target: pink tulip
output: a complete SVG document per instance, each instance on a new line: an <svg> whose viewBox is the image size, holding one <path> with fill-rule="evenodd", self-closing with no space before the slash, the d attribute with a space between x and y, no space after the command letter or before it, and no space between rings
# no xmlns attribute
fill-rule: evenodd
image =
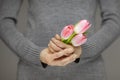
<svg viewBox="0 0 120 80"><path fill-rule="evenodd" d="M75 25L74 32L77 34L81 34L85 32L91 27L90 23L86 20L81 20L80 22Z"/></svg>
<svg viewBox="0 0 120 80"><path fill-rule="evenodd" d="M73 38L71 41L72 45L75 46L79 46L85 43L87 40L86 36L82 34L78 34L74 37Z"/></svg>
<svg viewBox="0 0 120 80"><path fill-rule="evenodd" d="M61 38L65 40L69 38L72 34L74 30L74 26L72 25L67 25L69 26L65 26L61 32Z"/></svg>

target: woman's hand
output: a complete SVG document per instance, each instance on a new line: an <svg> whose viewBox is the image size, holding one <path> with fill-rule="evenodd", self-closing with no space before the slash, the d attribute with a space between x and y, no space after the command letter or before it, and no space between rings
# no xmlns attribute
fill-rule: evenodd
<svg viewBox="0 0 120 80"><path fill-rule="evenodd" d="M46 48L42 50L40 54L40 59L42 62L52 66L64 66L74 61L75 61L75 60L77 56L76 54L72 54L74 51L72 50L70 50L67 48L58 52L54 52L54 54L50 52L48 48ZM66 56L64 55L66 54L70 54L72 55Z"/></svg>
<svg viewBox="0 0 120 80"><path fill-rule="evenodd" d="M57 34L56 33L55 37L53 37L50 41L48 45L48 48L52 53L60 51L66 48L68 48L70 50L74 49L74 53L73 51L72 55L73 53L77 55L77 58L79 58L82 52L81 46L77 47L71 46L73 45L66 44L61 41L61 37ZM67 54L64 55L69 56L70 54L65 53ZM69 52L69 51L68 50L68 52Z"/></svg>
<svg viewBox="0 0 120 80"><path fill-rule="evenodd" d="M61 36L57 35L55 37L51 39L48 45L48 48L43 49L40 54L40 59L42 62L52 66L64 66L68 64L73 62L74 61L78 58L80 57L81 53L81 47L73 47L72 45L66 44L62 42L60 37Z"/></svg>

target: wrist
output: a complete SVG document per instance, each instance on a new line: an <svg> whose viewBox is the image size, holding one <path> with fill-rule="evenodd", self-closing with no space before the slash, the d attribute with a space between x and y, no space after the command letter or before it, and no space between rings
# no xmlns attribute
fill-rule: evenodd
<svg viewBox="0 0 120 80"><path fill-rule="evenodd" d="M46 68L47 66L45 59L42 57L44 56L43 52L45 49L41 51L39 55L40 57L40 61L43 68Z"/></svg>
<svg viewBox="0 0 120 80"><path fill-rule="evenodd" d="M46 63L45 58L45 54L46 56L45 51L47 48L46 48L42 50L39 55L40 59L40 60L42 63Z"/></svg>

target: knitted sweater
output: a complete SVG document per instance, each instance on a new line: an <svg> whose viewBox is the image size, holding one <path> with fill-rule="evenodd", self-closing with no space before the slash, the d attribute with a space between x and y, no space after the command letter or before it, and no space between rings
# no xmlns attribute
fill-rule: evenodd
<svg viewBox="0 0 120 80"><path fill-rule="evenodd" d="M29 3L27 19L27 30L24 34L20 32L16 29L17 19L18 14L22 3L22 0L0 0L0 37L4 42L20 59L18 63L17 78L17 80L105 80L105 76L104 63L101 54L120 34L120 21L119 0L28 0ZM47 66L47 68L43 68L39 58L39 53L45 48L46 48L49 41L56 33L60 34L61 29L65 26L69 24L73 24L77 23L80 19L85 19L89 20L92 25L92 26L88 31L88 40L85 44L81 46L82 48L82 52L81 59L79 63L74 62L64 67L57 67ZM97 5L99 5L100 6L102 22L100 29L98 31L97 28L99 26L94 26L95 24L95 14Z"/></svg>

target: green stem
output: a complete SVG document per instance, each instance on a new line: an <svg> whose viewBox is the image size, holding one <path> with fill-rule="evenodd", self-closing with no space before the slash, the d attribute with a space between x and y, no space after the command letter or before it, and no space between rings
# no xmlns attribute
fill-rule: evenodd
<svg viewBox="0 0 120 80"><path fill-rule="evenodd" d="M63 37L62 39L62 43L64 41Z"/></svg>
<svg viewBox="0 0 120 80"><path fill-rule="evenodd" d="M73 33L68 39L66 42L67 44L71 42L72 38L77 34L74 32Z"/></svg>
<svg viewBox="0 0 120 80"><path fill-rule="evenodd" d="M66 43L67 39L65 40L66 39L62 39L62 42Z"/></svg>

